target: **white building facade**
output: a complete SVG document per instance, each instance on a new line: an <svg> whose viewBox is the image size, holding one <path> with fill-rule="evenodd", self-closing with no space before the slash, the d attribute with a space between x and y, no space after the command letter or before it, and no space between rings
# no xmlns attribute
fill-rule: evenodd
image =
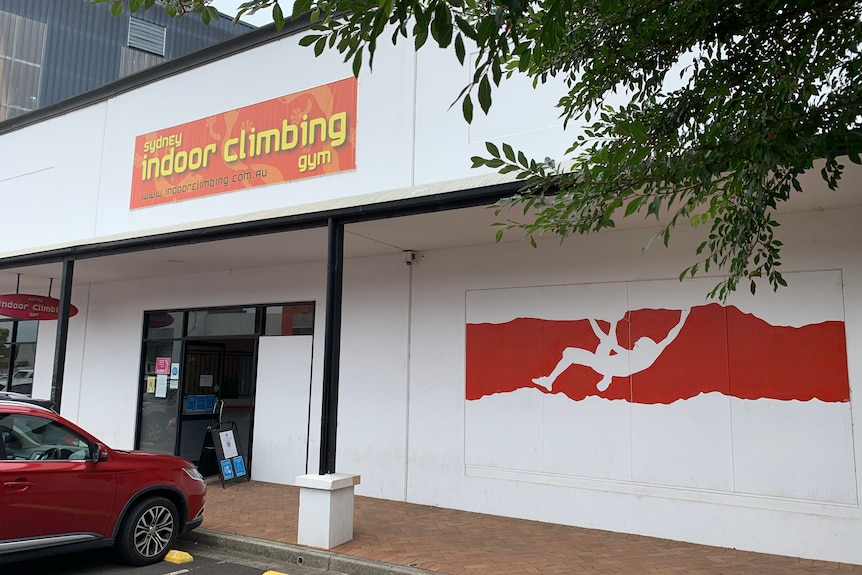
<svg viewBox="0 0 862 575"><path fill-rule="evenodd" d="M216 398L241 429L252 479L287 484L319 467L326 344L328 221L345 226L338 389L337 470L361 474L360 495L793 556L862 564L862 512L859 505L859 403L852 400L862 389L862 207L859 172L848 169L839 192L828 192L814 172L780 218L787 289L735 294L720 304L706 297L719 275L679 281L677 275L692 262L701 231L678 228L669 247L640 251L656 231L652 221L634 218L614 231L569 239L544 238L535 249L514 233L495 243L494 211L484 206L516 186L491 172L471 169L470 156L483 154L486 141L507 142L540 159L560 154L574 138L555 119L555 93L514 80L499 91L491 114L467 125L452 102L470 75L442 50L416 54L407 46L380 48L373 71L356 81L337 55L315 56L297 43L302 34L261 30L231 46L99 92L89 100L0 128L0 199L8 210L0 253L0 292L55 295L64 261L75 261L70 301L79 311L68 320L61 412L116 447L171 451L195 459ZM42 321L38 330L32 395L49 396L57 339L56 322ZM254 115L265 105L282 106L274 124Z"/></svg>

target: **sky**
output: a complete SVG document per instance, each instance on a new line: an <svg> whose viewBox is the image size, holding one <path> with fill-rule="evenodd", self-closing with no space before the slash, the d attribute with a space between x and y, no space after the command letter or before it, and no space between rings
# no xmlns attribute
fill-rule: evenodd
<svg viewBox="0 0 862 575"><path fill-rule="evenodd" d="M236 16L237 8L244 0L213 0L211 5L223 13L232 16ZM267 8L262 10L251 17L247 15L241 20L257 26L261 26L272 23L271 9ZM283 7L292 4L282 2Z"/></svg>

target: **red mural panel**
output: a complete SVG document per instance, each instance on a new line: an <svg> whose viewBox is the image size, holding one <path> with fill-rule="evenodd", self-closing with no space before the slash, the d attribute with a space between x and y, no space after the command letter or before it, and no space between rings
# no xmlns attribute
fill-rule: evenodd
<svg viewBox="0 0 862 575"><path fill-rule="evenodd" d="M728 337L726 309L717 304L693 307L678 336L656 360L650 369L631 375L632 397L634 402L651 404L658 403L668 404L680 399L688 399L701 393L718 392L729 395L729 374ZM681 314L675 310L644 309L628 313L635 339L642 336L648 336L659 342L673 326ZM620 385L628 385L627 381L620 381Z"/></svg>
<svg viewBox="0 0 862 575"><path fill-rule="evenodd" d="M775 326L731 306L711 304L686 310L646 309L630 311L615 322L588 319L561 321L521 318L502 324L467 324L467 400L474 400L489 395L531 386L550 393L562 393L576 401L592 396L650 404L667 404L703 393L717 392L742 399L819 400L829 402L849 402L844 322L830 321L798 327Z"/></svg>

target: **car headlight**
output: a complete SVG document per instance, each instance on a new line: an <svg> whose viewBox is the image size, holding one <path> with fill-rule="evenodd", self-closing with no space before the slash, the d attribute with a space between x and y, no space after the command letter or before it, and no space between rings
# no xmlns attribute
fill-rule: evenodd
<svg viewBox="0 0 862 575"><path fill-rule="evenodd" d="M198 480L203 482L204 478L197 468L191 467L183 468L183 470L187 475L193 479Z"/></svg>

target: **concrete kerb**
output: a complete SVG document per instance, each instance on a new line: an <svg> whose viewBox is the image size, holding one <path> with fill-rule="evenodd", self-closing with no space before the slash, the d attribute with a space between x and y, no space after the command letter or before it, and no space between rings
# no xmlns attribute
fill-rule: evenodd
<svg viewBox="0 0 862 575"><path fill-rule="evenodd" d="M418 568L387 563L306 547L204 529L197 529L180 537L181 541L212 547L222 551L231 551L276 560L280 562L347 575L441 575L434 572Z"/></svg>

